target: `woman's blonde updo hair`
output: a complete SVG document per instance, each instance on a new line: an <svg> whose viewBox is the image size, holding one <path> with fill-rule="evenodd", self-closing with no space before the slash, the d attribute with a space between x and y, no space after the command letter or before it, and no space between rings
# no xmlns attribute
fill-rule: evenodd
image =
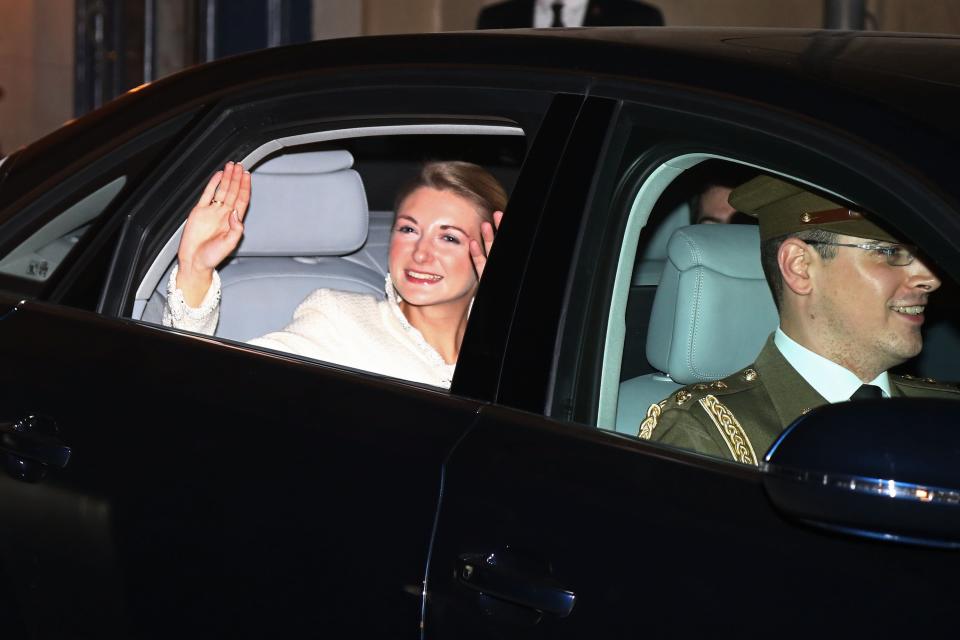
<svg viewBox="0 0 960 640"><path fill-rule="evenodd" d="M507 193L497 179L487 170L476 164L460 161L437 161L425 163L416 177L398 191L395 202L395 212L399 210L404 200L418 188L427 187L441 191L450 191L471 202L483 220L492 223L494 211L503 211L507 202Z"/></svg>

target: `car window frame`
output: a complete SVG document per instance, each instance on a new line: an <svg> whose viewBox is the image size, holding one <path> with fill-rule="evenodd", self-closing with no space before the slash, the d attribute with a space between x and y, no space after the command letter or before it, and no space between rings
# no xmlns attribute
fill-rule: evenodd
<svg viewBox="0 0 960 640"><path fill-rule="evenodd" d="M288 95L264 97L264 89L227 98L207 113L195 129L199 132L172 154L170 165L157 170L152 188L134 208L124 228L100 310L102 314L130 317L135 290L171 233L180 225L203 186L197 176L206 172L190 171L191 166L204 166L211 174L223 160L252 151L272 139L330 129L430 122L520 126L530 143L517 183L529 182L527 202L543 201L555 158L546 153L531 155L535 146L545 142L539 133L558 99L578 104L582 99L578 89L560 92L585 82L572 77L555 84L554 89L532 88L520 81L494 82L487 73L478 82L465 88L464 76L457 76L457 82L426 87L418 82L400 89L396 86L365 87L353 90L327 86L306 90L302 87ZM454 380L450 393L470 398L489 399L491 371L499 370L503 349L494 345L471 349L470 344L481 339L467 336L458 362L469 362L474 374ZM299 105L302 112L306 100L315 105L318 97L333 94L344 100L335 107L288 123L276 108L283 100ZM566 113L551 126L552 136L569 134L575 114ZM522 228L511 231L508 223L499 240L500 246L510 243L509 237L526 231ZM512 318L497 310L491 323L501 327L508 326ZM482 304L474 306L470 324L478 324L484 308ZM378 375L346 369L329 363L310 360L316 366L329 366L361 375ZM394 99L389 108L380 106L388 97ZM268 351L244 345L251 353ZM297 357L273 352L272 357ZM540 103L531 102L531 96L540 96ZM519 236L516 244L530 244ZM406 114L397 104L406 104ZM175 188L185 183L193 188ZM529 214L536 217L538 209Z"/></svg>
<svg viewBox="0 0 960 640"><path fill-rule="evenodd" d="M922 209L926 214L910 221L910 237L927 250L928 255L955 278L960 271L957 246L943 239L935 224L956 227L960 221L948 195L913 173L910 167L895 164L872 145L808 121L797 113L786 119L780 111L744 104L734 97L725 102L690 91L657 87L626 90L621 87L614 93L624 98L621 108L636 108L635 120L644 122L651 141L641 153L617 159L614 174L621 176L629 169L636 182L624 184L619 180L604 181L603 172L611 173L609 157L596 171L597 188L585 212L578 252L572 262L590 266L586 269L574 269L570 291L588 293L566 300L564 324L556 355L554 385L544 399L545 415L560 421L596 427L599 414L599 382L603 368L609 309L620 251L611 251L625 232L627 213L641 184L664 162L688 153L701 153L735 160L771 173L789 176L861 203L891 225L905 227L905 220L896 218L897 205ZM612 151L624 140L622 110L611 127ZM864 178L874 167L878 171L874 180ZM665 132L673 132L671 139L657 140ZM844 184L843 190L829 187ZM843 163L850 160L856 169ZM715 132L703 137L703 131Z"/></svg>
<svg viewBox="0 0 960 640"><path fill-rule="evenodd" d="M437 121L444 119L444 103L440 98L447 94L447 104L454 103L461 114L469 114L466 119L448 119L452 122L505 122L498 114L484 114L484 108L508 102L507 91L517 83L491 87L487 79L465 89L463 77L456 87L437 82L437 86L425 86L419 82L398 86L383 79L382 74L374 74L370 86L355 88L363 79L363 73L346 78L320 77L315 84L280 82L222 97L196 126L197 134L176 149L169 164L159 168L153 178L154 186L136 205L124 230L100 312L110 315L128 317L132 311L133 292L149 267L149 262L179 225L203 188L195 176L211 174L227 160L242 156L268 141L282 136L350 126L404 124L420 121L426 116ZM514 92L527 91L528 101L514 100L514 107L521 112L531 109L529 97L548 94L541 89L513 88ZM528 138L536 137L537 122L517 122ZM465 96L476 98L478 93L485 94L487 105L478 100L468 101ZM418 97L424 93L433 98L433 104ZM332 105L323 99L331 96L337 99ZM349 82L346 88L339 83Z"/></svg>

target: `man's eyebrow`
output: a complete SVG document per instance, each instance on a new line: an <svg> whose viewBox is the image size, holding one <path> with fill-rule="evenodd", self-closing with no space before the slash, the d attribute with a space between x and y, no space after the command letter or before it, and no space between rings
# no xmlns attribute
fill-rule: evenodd
<svg viewBox="0 0 960 640"><path fill-rule="evenodd" d="M446 230L453 229L460 232L461 233L466 236L468 236L467 232L465 231L461 228L457 226L453 225L441 225L441 230Z"/></svg>

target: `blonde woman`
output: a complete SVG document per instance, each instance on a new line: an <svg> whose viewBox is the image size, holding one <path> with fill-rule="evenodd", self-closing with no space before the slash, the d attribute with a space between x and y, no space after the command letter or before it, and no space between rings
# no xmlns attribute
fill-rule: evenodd
<svg viewBox="0 0 960 640"><path fill-rule="evenodd" d="M473 298L506 203L506 193L497 180L483 168L467 162L432 162L424 165L417 177L398 194L390 240L385 300L362 294L320 288L309 295L294 312L291 322L283 329L249 341L253 344L395 377L449 388ZM251 175L238 164L229 163L213 176L187 220L178 251L178 263L169 281L163 324L212 335L219 317L220 283L215 267L235 249L243 234L243 221L250 199Z"/></svg>

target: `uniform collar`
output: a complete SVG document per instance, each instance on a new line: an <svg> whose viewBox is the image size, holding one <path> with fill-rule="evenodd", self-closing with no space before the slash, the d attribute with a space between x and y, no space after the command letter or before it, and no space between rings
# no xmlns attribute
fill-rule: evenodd
<svg viewBox="0 0 960 640"><path fill-rule="evenodd" d="M755 361L754 366L758 375L779 419L781 428L786 428L797 418L811 409L828 403L787 361L774 343L774 336L772 333Z"/></svg>
<svg viewBox="0 0 960 640"><path fill-rule="evenodd" d="M847 401L854 392L864 383L852 372L840 365L810 350L796 342L778 327L774 335L774 343L784 358L805 381L829 403L833 403ZM891 389L888 373L884 372L868 383L878 387L883 391L884 397L891 397Z"/></svg>

